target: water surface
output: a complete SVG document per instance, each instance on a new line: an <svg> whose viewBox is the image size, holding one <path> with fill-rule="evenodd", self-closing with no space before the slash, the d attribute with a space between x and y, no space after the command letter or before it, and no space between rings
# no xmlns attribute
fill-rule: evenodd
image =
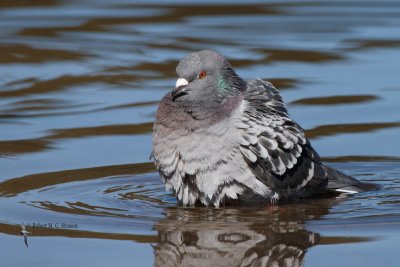
<svg viewBox="0 0 400 267"><path fill-rule="evenodd" d="M2 266L158 266L303 266L398 266L397 252L400 241L400 79L400 2L332 1L256 1L243 3L234 1L205 1L189 3L185 1L63 1L59 0L11 1L0 1L0 170L0 253ZM271 81L280 90L293 118L304 127L313 145L327 163L359 179L380 185L381 190L330 199L316 199L282 205L251 208L180 208L172 195L166 192L149 156L151 149L151 131L158 102L164 94L173 88L176 79L175 68L178 60L188 53L200 49L214 49L225 55L243 78L261 78ZM32 233L28 238L28 249L19 233L22 221Z"/></svg>

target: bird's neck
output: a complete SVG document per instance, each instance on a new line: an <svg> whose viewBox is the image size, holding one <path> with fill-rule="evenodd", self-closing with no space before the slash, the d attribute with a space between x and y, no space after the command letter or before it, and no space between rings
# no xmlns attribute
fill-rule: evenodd
<svg viewBox="0 0 400 267"><path fill-rule="evenodd" d="M168 125L169 128L179 128L194 129L207 127L228 117L238 108L243 100L243 94L228 95L221 103L181 103L173 102L170 98L163 99L162 103L157 113L157 120L162 121L164 125Z"/></svg>

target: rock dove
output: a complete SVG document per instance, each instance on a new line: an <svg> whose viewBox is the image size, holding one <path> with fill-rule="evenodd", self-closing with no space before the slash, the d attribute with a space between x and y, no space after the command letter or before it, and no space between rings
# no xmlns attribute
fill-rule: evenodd
<svg viewBox="0 0 400 267"><path fill-rule="evenodd" d="M308 197L314 195L332 192L356 193L362 191L362 184L357 180L323 164L317 152L313 149L302 128L289 117L286 106L277 90L271 83L258 79L246 81L239 77L228 61L216 52L209 50L204 50L190 54L180 61L176 68L178 77L175 88L164 96L159 105L153 129L153 145L152 156L167 189L174 193L179 204L186 206L202 205L219 207L221 205L253 205L267 203L275 203L289 199Z"/></svg>

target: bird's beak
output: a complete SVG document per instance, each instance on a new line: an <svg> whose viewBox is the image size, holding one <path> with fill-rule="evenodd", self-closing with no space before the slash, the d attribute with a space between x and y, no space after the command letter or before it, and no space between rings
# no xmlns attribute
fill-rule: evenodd
<svg viewBox="0 0 400 267"><path fill-rule="evenodd" d="M188 93L186 90L186 84L187 86L189 82L186 79L182 78L178 78L177 82L176 80L176 85L174 90L171 92L172 100L174 101L179 97L187 94Z"/></svg>

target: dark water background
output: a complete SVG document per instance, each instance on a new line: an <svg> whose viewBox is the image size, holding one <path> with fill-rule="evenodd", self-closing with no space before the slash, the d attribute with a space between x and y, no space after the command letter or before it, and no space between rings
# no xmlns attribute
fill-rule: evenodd
<svg viewBox="0 0 400 267"><path fill-rule="evenodd" d="M400 218L400 1L245 1L135 1L119 0L60 1L56 0L14 1L0 0L0 266L258 266L297 265L302 263L306 266L399 266ZM175 85L177 61L188 53L199 49L214 49L225 55L243 78L249 79L258 77L272 81L288 103L290 114L303 126L316 149L329 164L361 180L380 184L381 190L348 197L310 200L295 204L255 208L189 209L177 208L175 199L166 192L149 158L151 147L151 131L158 100ZM19 235L21 221L31 233L28 249Z"/></svg>

